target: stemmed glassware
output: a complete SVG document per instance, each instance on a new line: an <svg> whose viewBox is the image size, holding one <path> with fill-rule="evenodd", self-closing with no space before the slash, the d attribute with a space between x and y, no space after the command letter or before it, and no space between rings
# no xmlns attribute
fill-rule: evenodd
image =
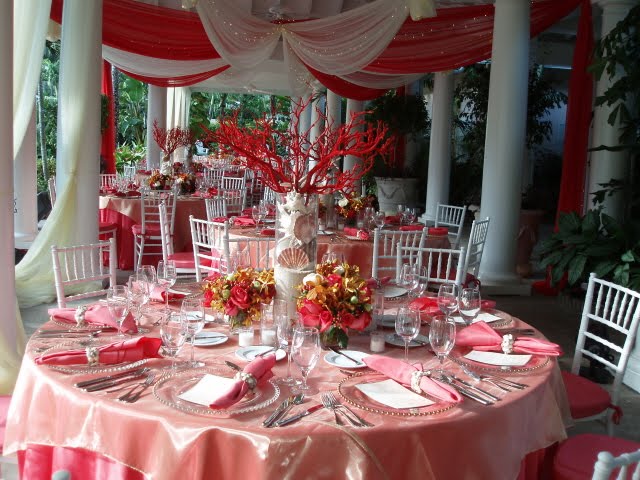
<svg viewBox="0 0 640 480"><path fill-rule="evenodd" d="M407 207L404 212L404 217L405 221L407 224L411 224L415 221L417 217L416 213L416 209L414 208Z"/></svg>
<svg viewBox="0 0 640 480"><path fill-rule="evenodd" d="M410 292L410 295L415 298L422 296L426 290L428 285L427 275L427 271L425 266L420 266L422 267L417 267L417 280L414 287Z"/></svg>
<svg viewBox="0 0 640 480"><path fill-rule="evenodd" d="M420 328L420 316L418 310L410 308L407 306L401 306L398 310L395 322L395 330L398 336L399 336L403 339L405 348L405 362L408 362L408 347L411 341L418 336Z"/></svg>
<svg viewBox="0 0 640 480"><path fill-rule="evenodd" d="M382 229L384 226L386 222L386 216L384 211L380 211L376 212L373 218L375 225L378 229Z"/></svg>
<svg viewBox="0 0 640 480"><path fill-rule="evenodd" d="M261 222L263 221L266 215L266 209L261 207L260 205L255 205L251 207L252 217L255 223L256 227L256 233L260 232L259 231Z"/></svg>
<svg viewBox="0 0 640 480"><path fill-rule="evenodd" d="M123 323L129 312L129 306L130 308L128 291L127 287L123 285L115 285L110 287L107 293L107 302L108 308L112 316L115 320L118 326L118 335L116 336L122 337L126 336L122 329Z"/></svg>
<svg viewBox="0 0 640 480"><path fill-rule="evenodd" d="M440 310L444 313L447 318L454 312L456 311L458 304L458 293L459 289L457 285L453 284L444 284L439 287L437 298L437 303Z"/></svg>
<svg viewBox="0 0 640 480"><path fill-rule="evenodd" d="M419 281L419 272L417 264L404 264L401 271L400 284L403 287L409 292L409 296L411 296L413 292L418 285Z"/></svg>
<svg viewBox="0 0 640 480"><path fill-rule="evenodd" d="M455 343L456 331L455 322L447 316L443 315L437 315L432 318L429 333L429 341L432 349L438 358L440 363L440 367L437 372L444 373L443 366L444 360L452 349Z"/></svg>
<svg viewBox="0 0 640 480"><path fill-rule="evenodd" d="M171 367L172 371L177 371L177 366L176 357L184 344L187 336L184 324L181 320L182 314L175 312L164 318L161 323L160 332L164 352L172 359Z"/></svg>
<svg viewBox="0 0 640 480"><path fill-rule="evenodd" d="M279 309L274 311L274 320L276 324L277 339L281 348L287 352L288 361L287 362L287 373L286 377L279 379L279 383L290 386L296 385L298 383L291 375L292 343L296 322L291 320L286 310L283 312Z"/></svg>
<svg viewBox="0 0 640 480"><path fill-rule="evenodd" d="M142 306L149 301L149 294L150 296L149 286L145 275L141 273L137 273L129 276L128 285L128 291L132 309L134 309L134 319L137 327L139 327L142 314Z"/></svg>
<svg viewBox="0 0 640 480"><path fill-rule="evenodd" d="M185 332L191 345L190 367L194 368L204 366L204 362L199 362L194 360L195 341L195 337L204 328L204 309L202 299L198 298L191 298L187 297L183 299L181 307L181 320L183 324Z"/></svg>
<svg viewBox="0 0 640 480"><path fill-rule="evenodd" d="M462 318L467 326L470 325L477 316L481 308L481 296L478 288L466 288L462 289L458 298L458 310Z"/></svg>
<svg viewBox="0 0 640 480"><path fill-rule="evenodd" d="M169 260L165 262L161 260L158 264L157 273L157 284L163 289L165 298L165 317L169 309L168 302L168 290L177 282L177 275L175 263L173 261Z"/></svg>
<svg viewBox="0 0 640 480"><path fill-rule="evenodd" d="M304 327L300 326L295 328L292 340L292 350L291 355L295 363L300 370L302 375L302 383L295 389L300 393L308 393L311 389L307 383L307 378L310 372L315 366L320 356L321 350L319 331L316 327Z"/></svg>

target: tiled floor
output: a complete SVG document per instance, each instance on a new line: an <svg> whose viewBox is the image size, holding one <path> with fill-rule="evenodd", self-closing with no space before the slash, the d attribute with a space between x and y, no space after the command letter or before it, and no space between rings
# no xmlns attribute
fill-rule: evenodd
<svg viewBox="0 0 640 480"><path fill-rule="evenodd" d="M551 340L561 345L565 353L560 359L561 368L568 369L572 359L578 328L582 304L578 301L572 301L564 297L548 297L537 295L530 296L494 296L498 309L506 311L539 329ZM616 429L616 435L625 438L636 441L640 441L640 431L638 427L640 416L640 394L623 385L622 389L621 406L625 412L621 423ZM23 324L28 335L34 332L47 318L47 309L52 305L43 305L22 310ZM569 429L569 434L589 432L605 433L602 425L592 422L579 424ZM15 472L5 472L5 479L10 480L17 478ZM119 272L123 282L129 272Z"/></svg>

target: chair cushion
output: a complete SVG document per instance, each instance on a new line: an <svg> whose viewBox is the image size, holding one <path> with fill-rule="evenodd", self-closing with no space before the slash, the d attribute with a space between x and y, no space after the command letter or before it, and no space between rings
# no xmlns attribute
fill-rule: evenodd
<svg viewBox="0 0 640 480"><path fill-rule="evenodd" d="M193 269L195 268L194 258L192 250L191 252L179 252L169 255L167 259L175 261L176 268Z"/></svg>
<svg viewBox="0 0 640 480"><path fill-rule="evenodd" d="M107 230L113 230L117 228L117 224L113 222L104 222L100 221L99 224L99 231L101 232Z"/></svg>
<svg viewBox="0 0 640 480"><path fill-rule="evenodd" d="M151 224L146 226L146 230L145 235L148 236L160 236L160 228L159 224ZM134 235L142 235L142 224L136 224L132 226L132 231Z"/></svg>
<svg viewBox="0 0 640 480"><path fill-rule="evenodd" d="M611 404L611 398L609 393L599 385L583 377L574 374L570 372L561 371L569 402L572 418L577 419L584 418L599 414L607 409Z"/></svg>
<svg viewBox="0 0 640 480"><path fill-rule="evenodd" d="M11 399L11 395L0 395L0 454L1 454L4 441L5 431L8 415L9 404Z"/></svg>
<svg viewBox="0 0 640 480"><path fill-rule="evenodd" d="M553 480L591 480L594 466L599 452L607 451L616 456L640 449L640 443L599 434L580 434L572 437L561 443L554 458L553 471Z"/></svg>

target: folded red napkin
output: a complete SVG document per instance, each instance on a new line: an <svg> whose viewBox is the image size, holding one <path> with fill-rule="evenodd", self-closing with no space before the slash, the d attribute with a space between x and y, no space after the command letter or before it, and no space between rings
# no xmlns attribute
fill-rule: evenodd
<svg viewBox="0 0 640 480"><path fill-rule="evenodd" d="M164 289L158 286L153 288L149 298L153 301L162 302L166 302ZM168 300L169 302L181 299L188 295L186 293L182 293L170 291L168 291Z"/></svg>
<svg viewBox="0 0 640 480"><path fill-rule="evenodd" d="M448 235L448 228L446 227L430 227L428 230L428 235L435 236L443 236Z"/></svg>
<svg viewBox="0 0 640 480"><path fill-rule="evenodd" d="M476 350L487 351L501 351L502 336L482 320L469 326L459 331L456 336L456 345L471 347ZM562 355L562 351L560 346L554 343L541 339L529 337L516 337L513 346L513 353L556 356Z"/></svg>
<svg viewBox="0 0 640 480"><path fill-rule="evenodd" d="M269 228L265 228L260 231L260 234L264 236L275 236L275 229Z"/></svg>
<svg viewBox="0 0 640 480"><path fill-rule="evenodd" d="M405 225L400 227L399 230L402 231L419 231L423 229L424 227L424 225L420 224L416 224L412 225Z"/></svg>
<svg viewBox="0 0 640 480"><path fill-rule="evenodd" d="M395 224L400 223L401 220L399 215L393 215L391 216L386 216L385 218L385 222L389 224Z"/></svg>
<svg viewBox="0 0 640 480"><path fill-rule="evenodd" d="M274 353L263 357L257 357L243 368L243 373L253 376L258 386L270 379L273 375L270 369L275 365L276 357ZM251 387L248 381L238 378L230 388L224 392L210 404L210 408L226 408L238 402L244 397Z"/></svg>
<svg viewBox="0 0 640 480"><path fill-rule="evenodd" d="M234 225L241 226L255 226L255 222L252 218L244 217L236 217L234 220Z"/></svg>
<svg viewBox="0 0 640 480"><path fill-rule="evenodd" d="M130 197L141 196L141 194L139 191L135 190L130 190L126 192L126 195Z"/></svg>
<svg viewBox="0 0 640 480"><path fill-rule="evenodd" d="M87 323L97 325L104 325L116 328L118 327L117 323L111 314L107 305L96 305L88 306L84 314L84 319ZM56 320L72 324L76 324L76 308L50 308L47 313ZM122 331L129 333L137 333L137 328L133 316L129 312L122 325Z"/></svg>
<svg viewBox="0 0 640 480"><path fill-rule="evenodd" d="M98 347L99 359L99 364L114 364L126 362L133 362L147 358L162 358L158 353L161 343L161 338L139 337L109 344ZM87 364L87 353L86 349L79 349L55 352L43 355L35 359L36 364L68 365L75 364Z"/></svg>
<svg viewBox="0 0 640 480"><path fill-rule="evenodd" d="M412 383L412 374L421 370L416 367L401 360L379 355L369 355L362 360L369 367L410 388ZM421 390L428 395L443 401L457 403L462 401L461 395L453 388L443 383L426 376L420 376L418 384Z"/></svg>
<svg viewBox="0 0 640 480"><path fill-rule="evenodd" d="M343 231L344 231L345 235L352 236L350 237L355 237L360 240L369 240L370 236L369 232L365 230L359 229L355 227L344 227Z"/></svg>
<svg viewBox="0 0 640 480"><path fill-rule="evenodd" d="M378 284L382 286L389 284L391 280L391 276L386 276L379 279L372 278L367 280L366 279L366 283L369 288L373 289L377 288Z"/></svg>
<svg viewBox="0 0 640 480"><path fill-rule="evenodd" d="M430 313L437 313L439 310L436 297L420 297L413 300L410 304L410 306L417 309L421 311L426 311ZM496 302L492 300L481 300L481 308L482 310L495 308Z"/></svg>
<svg viewBox="0 0 640 480"><path fill-rule="evenodd" d="M229 219L226 217L215 217L211 219L212 222L221 223L223 223L227 221Z"/></svg>

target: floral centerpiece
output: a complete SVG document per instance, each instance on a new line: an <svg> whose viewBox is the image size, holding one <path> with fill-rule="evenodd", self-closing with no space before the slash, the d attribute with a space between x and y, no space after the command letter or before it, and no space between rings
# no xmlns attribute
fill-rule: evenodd
<svg viewBox="0 0 640 480"><path fill-rule="evenodd" d="M256 120L254 128L242 127L238 121L238 111L231 117L223 119L215 132L208 132L207 141L217 143L224 152L234 153L239 164L249 169L261 172L264 184L277 193L275 265L275 277L278 297L288 302L290 315L294 317L296 309L295 300L298 294L296 287L306 274L313 272L317 259L318 195L352 190L355 183L371 168L374 156L389 149L391 145L384 123L367 124L364 119L365 112L352 115L349 121L337 126L317 109L317 120L306 129L301 127L300 119L307 103L301 101L293 110L289 130L280 131L268 116ZM363 159L350 170L340 171L336 168L341 158L349 155ZM311 130L317 128L316 122L324 126L317 135L311 136Z"/></svg>
<svg viewBox="0 0 640 480"><path fill-rule="evenodd" d="M162 165L161 170L165 173L172 173L172 166L170 160L171 154L178 148L182 146L189 146L193 141L193 135L189 129L183 129L180 127L176 127L169 129L159 127L157 120L154 120L152 133L155 140L162 152Z"/></svg>
<svg viewBox="0 0 640 480"><path fill-rule="evenodd" d="M355 191L348 194L342 194L342 197L338 199L336 207L336 213L341 217L349 221L355 221L359 212L364 210L367 207L372 207L374 204L375 197L371 196L359 196Z"/></svg>
<svg viewBox="0 0 640 480"><path fill-rule="evenodd" d="M272 269L258 270L251 268L241 268L226 275L215 274L209 278L204 287L204 306L213 308L222 312L229 317L230 326L232 330L242 326L249 326L260 314L262 303L269 303L275 295L275 283Z"/></svg>
<svg viewBox="0 0 640 480"><path fill-rule="evenodd" d="M188 194L193 194L196 190L196 176L192 174L186 173L180 173L174 176L174 180L179 190L179 193L183 195Z"/></svg>
<svg viewBox="0 0 640 480"><path fill-rule="evenodd" d="M153 190L166 190L170 189L173 180L170 175L163 174L158 171L154 171L149 177L147 181L149 186Z"/></svg>
<svg viewBox="0 0 640 480"><path fill-rule="evenodd" d="M301 294L297 300L298 312L303 323L307 326L317 326L320 330L324 344L336 344L345 349L348 342L348 329L362 331L370 324L372 307L372 292L365 280L360 277L358 267L336 261L323 263L318 265L315 272L304 277L302 284L297 287Z"/></svg>

